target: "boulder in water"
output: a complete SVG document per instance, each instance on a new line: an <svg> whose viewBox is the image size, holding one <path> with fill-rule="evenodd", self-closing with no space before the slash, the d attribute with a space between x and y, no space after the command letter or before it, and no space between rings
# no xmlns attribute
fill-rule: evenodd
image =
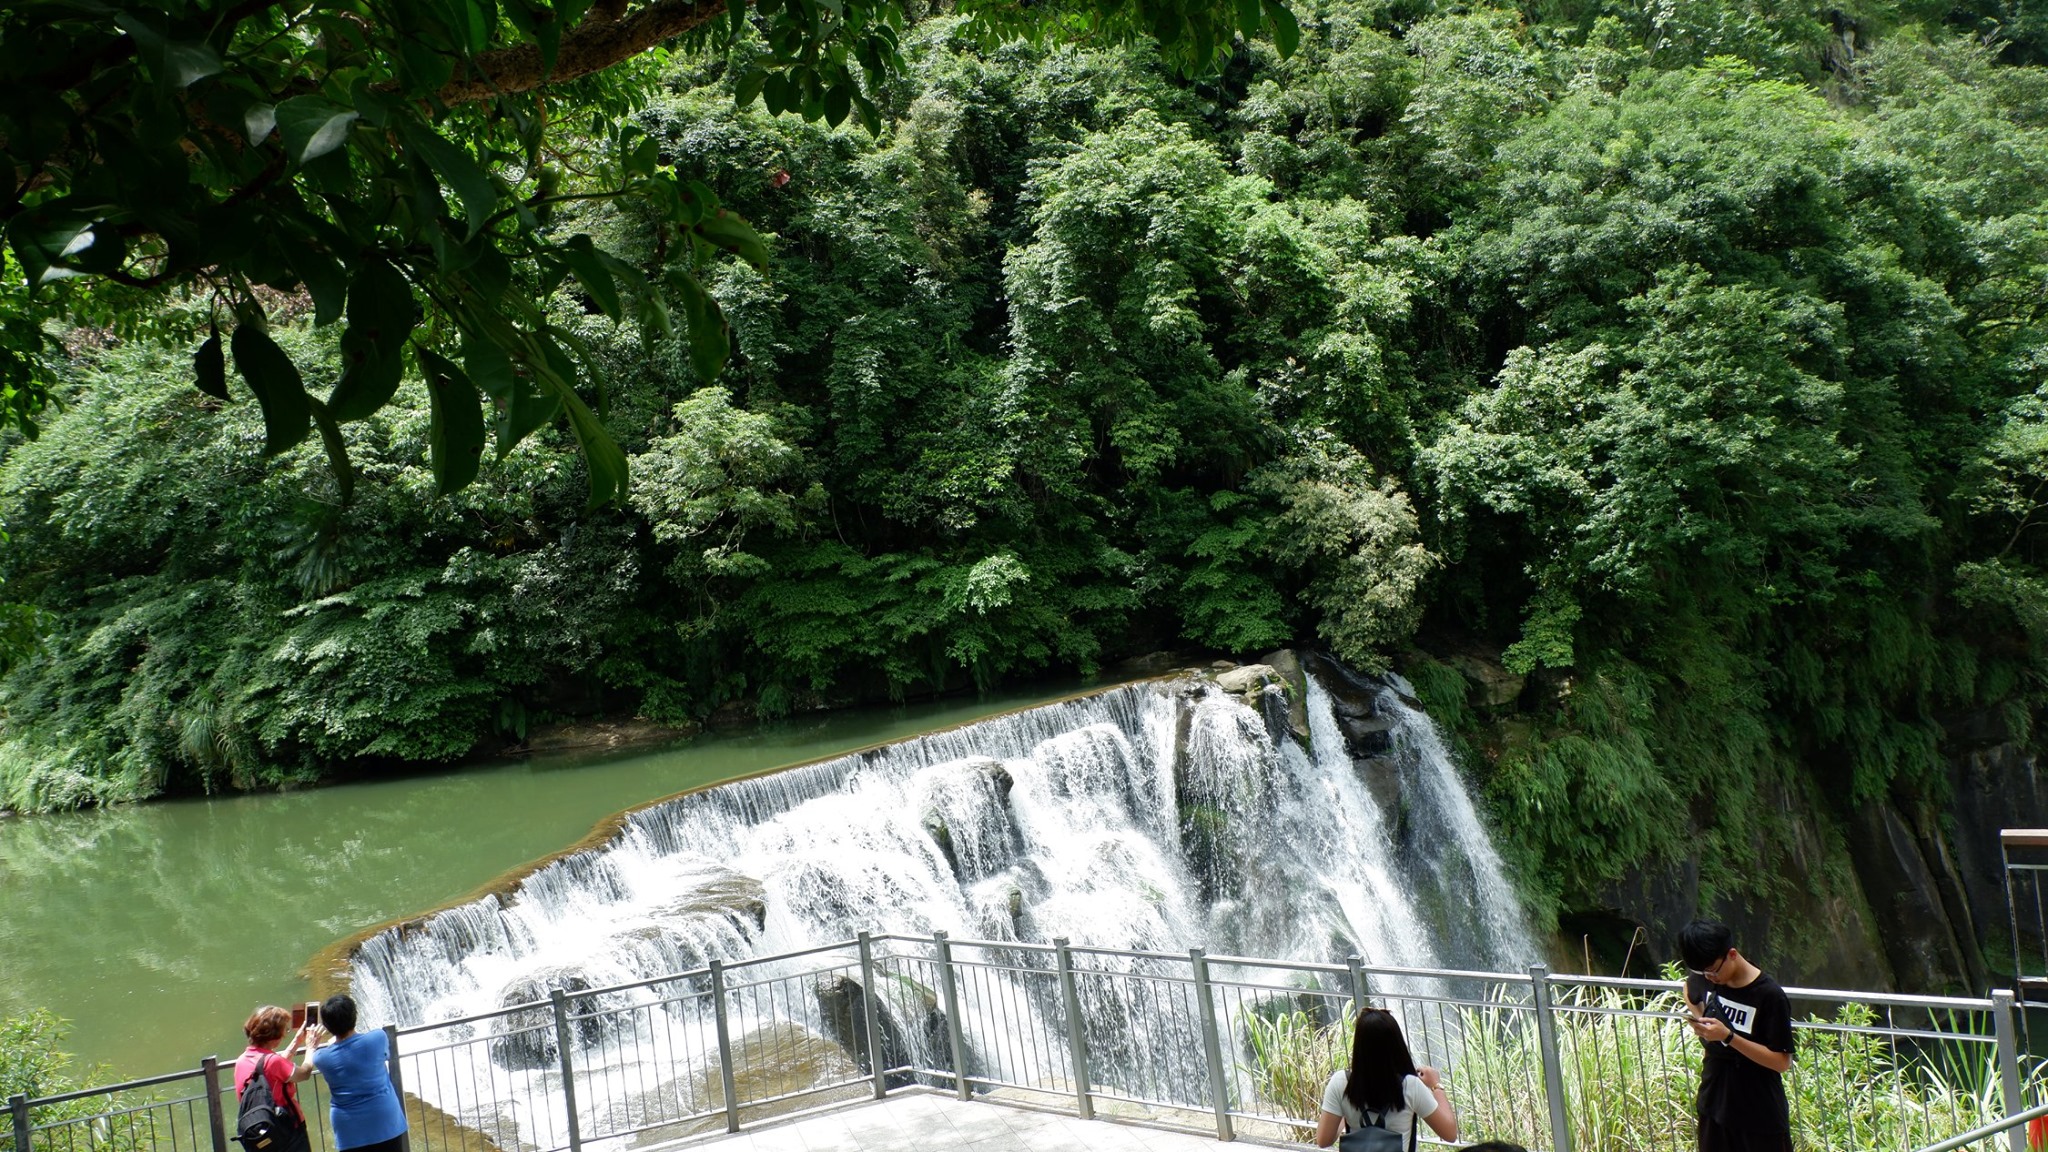
<svg viewBox="0 0 2048 1152"><path fill-rule="evenodd" d="M946 862L949 869L957 879L964 879L950 829L942 815L935 810L927 810L921 821L921 828L934 842Z"/></svg>
<svg viewBox="0 0 2048 1152"><path fill-rule="evenodd" d="M821 1104L867 1098L872 1089L855 1079L858 1071L841 1047L793 1022L781 1021L736 1036L733 1045L733 1078L743 1123ZM628 1148L662 1147L692 1136L724 1132L724 1085L714 1057L691 1068L677 1067L674 1078L663 1080L653 1087L607 1103L597 1117L599 1131L643 1129L632 1136ZM846 1086L791 1098L795 1094L835 1082ZM767 1104L746 1104L757 1099Z"/></svg>
<svg viewBox="0 0 2048 1152"><path fill-rule="evenodd" d="M656 918L666 920L686 920L698 917L721 917L748 934L760 931L766 920L765 888L761 880L730 870L718 869L708 873L689 892L655 911Z"/></svg>
<svg viewBox="0 0 2048 1152"><path fill-rule="evenodd" d="M1402 781L1398 762L1392 756L1355 756L1352 762L1354 770L1392 829L1398 824L1401 811Z"/></svg>
<svg viewBox="0 0 2048 1152"><path fill-rule="evenodd" d="M881 990L876 1013L879 1056L886 1070L918 1066L920 1054L927 1062L949 1052L946 1017L932 989L901 975L877 974ZM857 975L842 974L822 978L814 988L825 1033L850 1052L862 1073L871 1073L867 1026L866 991ZM916 1083L915 1074L891 1070L884 1079L890 1087Z"/></svg>
<svg viewBox="0 0 2048 1152"><path fill-rule="evenodd" d="M556 989L567 995L571 1041L578 1046L592 1045L617 1031L627 1021L620 1010L627 1006L616 996L588 994L595 985L579 969L555 966L523 976L506 985L498 997L499 1008L519 1008L494 1021L489 1047L493 1062L510 1069L549 1067L559 1059L559 1037L550 997Z"/></svg>
<svg viewBox="0 0 2048 1152"><path fill-rule="evenodd" d="M1255 664L1236 667L1219 673L1214 677L1218 689L1237 695L1246 695L1270 683L1284 683L1278 671L1268 664Z"/></svg>

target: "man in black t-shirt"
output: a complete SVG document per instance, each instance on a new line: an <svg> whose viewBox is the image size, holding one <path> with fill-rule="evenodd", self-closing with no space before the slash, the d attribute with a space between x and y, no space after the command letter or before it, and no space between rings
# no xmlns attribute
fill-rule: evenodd
<svg viewBox="0 0 2048 1152"><path fill-rule="evenodd" d="M1719 921L1695 920L1680 931L1681 959L1690 973L1684 992L1694 1018L1689 1026L1705 1046L1705 1058L1697 1102L1698 1152L1792 1152L1788 1105L1781 1078L1791 1065L1794 1042L1789 1001L1781 986L1735 949L1731 931Z"/></svg>

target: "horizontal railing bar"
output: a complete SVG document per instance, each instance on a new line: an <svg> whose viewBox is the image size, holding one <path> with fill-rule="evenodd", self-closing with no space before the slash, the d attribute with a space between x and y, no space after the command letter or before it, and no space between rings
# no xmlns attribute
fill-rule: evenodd
<svg viewBox="0 0 2048 1152"><path fill-rule="evenodd" d="M423 1024L402 1027L398 1029L398 1036L405 1037L471 1024L499 1020L518 1012L529 1012L548 1009L549 1001L543 1001L492 1010L486 1013ZM552 1028L554 1022L550 1019L534 1024L522 1025L502 1033L494 1033L493 1036L513 1036L532 1031Z"/></svg>
<svg viewBox="0 0 2048 1152"><path fill-rule="evenodd" d="M1456 969L1439 969L1362 964L1359 970L1365 974L1443 979L1480 980L1503 984L1528 985L1531 978L1525 973L1506 973ZM1207 958L1211 966L1224 965L1243 967L1312 971L1348 977L1350 970L1348 966L1272 960L1267 958L1218 955Z"/></svg>
<svg viewBox="0 0 2048 1152"><path fill-rule="evenodd" d="M852 1088L867 1090L871 1087L873 1073L859 1073L850 1079L763 1097L741 1099L739 1106L743 1109L757 1107L781 1102L823 1092ZM909 1065L883 1069L883 1076L914 1071ZM871 1092L864 1092L863 1099L872 1099Z"/></svg>
<svg viewBox="0 0 2048 1152"><path fill-rule="evenodd" d="M32 1131L53 1132L69 1127L101 1120L118 1119L142 1115L162 1109L174 1109L180 1106L190 1106L200 1104L205 1097L192 1097L158 1101L94 1113L87 1116L68 1118L30 1126Z"/></svg>
<svg viewBox="0 0 2048 1152"><path fill-rule="evenodd" d="M1990 1011L1995 1006L1990 998L1970 998L1918 995L1787 986L1782 989L1791 1000L1815 999L1897 1007ZM1683 982L1575 974L1554 974L1547 979L1552 988L1565 989L1575 986L1605 987L1645 991L1676 991L1683 988ZM1499 974L1464 973L1468 977L1499 979Z"/></svg>
<svg viewBox="0 0 2048 1152"><path fill-rule="evenodd" d="M1054 946L1034 943L974 940L948 940L952 949L971 948L986 950L1004 950L1030 952L1054 956L1058 950ZM914 939L920 942L932 942L918 938L899 938L897 939Z"/></svg>
<svg viewBox="0 0 2048 1152"><path fill-rule="evenodd" d="M116 1085L96 1087L28 1100L27 1105L32 1108L64 1103L97 1096L173 1083L187 1079L202 1079L204 1075L203 1069L194 1069L124 1082ZM204 1099L204 1094L188 1098L192 1100ZM162 1103L177 1103L185 1101L179 1100Z"/></svg>
<svg viewBox="0 0 2048 1152"><path fill-rule="evenodd" d="M729 994L748 989L770 987L792 980L802 980L828 974L844 974L858 971L858 964L852 964L748 982L727 982L726 989Z"/></svg>

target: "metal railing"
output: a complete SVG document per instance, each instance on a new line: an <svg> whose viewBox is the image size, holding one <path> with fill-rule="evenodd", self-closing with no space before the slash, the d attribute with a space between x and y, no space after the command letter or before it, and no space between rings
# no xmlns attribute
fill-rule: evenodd
<svg viewBox="0 0 2048 1152"><path fill-rule="evenodd" d="M2002 829L2000 837L2015 989L2022 1001L2040 1006L2048 1003L2048 883L2048 829Z"/></svg>
<svg viewBox="0 0 2048 1152"><path fill-rule="evenodd" d="M1426 969L1123 950L948 938L877 936L604 988L562 987L542 1001L387 1031L409 1115L411 1152L567 1152L635 1148L704 1133L734 1132L782 1112L885 1095L909 1085L1043 1103L1092 1118L1100 1108L1214 1129L1219 1138L1303 1139L1313 1128L1326 1076L1349 1060L1349 1019L1360 1002L1385 1007L1399 1016L1417 1061L1440 1067L1467 1139L1498 1138L1553 1152L1689 1149L1701 1047L1679 1023L1678 985L1664 981ZM1784 1082L1802 1147L1936 1151L2025 1152L2023 1124L2043 1111L2044 1065L2022 1054L2011 994L1980 999L1904 996L1792 988L1798 1056ZM0 1152L231 1152L232 1079L211 1059L195 1071L36 1099L10 1099ZM318 1077L301 1087L316 1152L332 1149Z"/></svg>

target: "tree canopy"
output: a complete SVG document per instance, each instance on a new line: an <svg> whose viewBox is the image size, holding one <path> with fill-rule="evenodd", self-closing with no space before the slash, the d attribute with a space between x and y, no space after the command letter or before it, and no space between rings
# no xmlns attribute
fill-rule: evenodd
<svg viewBox="0 0 2048 1152"><path fill-rule="evenodd" d="M15 425L31 431L49 398L42 317L66 315L205 332L192 360L197 388L225 403L230 362L263 410L266 453L279 454L317 430L345 500L355 477L340 428L389 404L410 363L426 381L433 410L432 469L443 494L473 481L488 437L500 458L534 429L563 417L583 450L594 504L624 497L627 461L604 423L606 384L590 346L548 315L547 299L571 283L592 309L664 337L681 328L698 378L715 379L732 351L728 321L700 278L707 263L729 255L765 269L769 253L757 232L625 113L643 103L657 60L645 53L682 36L727 47L735 100L838 125L850 117L879 133L875 91L903 68L899 39L914 12L900 0L431 0L157 0L153 3L37 0L0 12L0 218L12 260L0 339L0 396ZM1028 3L963 3L976 35L990 39L1086 32L1107 40L1149 37L1183 67L1207 69L1238 33L1299 36L1282 0L1095 0ZM637 263L552 220L560 204L594 199L633 203L653 243ZM270 327L303 307L315 326L341 324L339 374L322 380L282 350ZM175 291L198 297L199 306L167 319L151 298Z"/></svg>

